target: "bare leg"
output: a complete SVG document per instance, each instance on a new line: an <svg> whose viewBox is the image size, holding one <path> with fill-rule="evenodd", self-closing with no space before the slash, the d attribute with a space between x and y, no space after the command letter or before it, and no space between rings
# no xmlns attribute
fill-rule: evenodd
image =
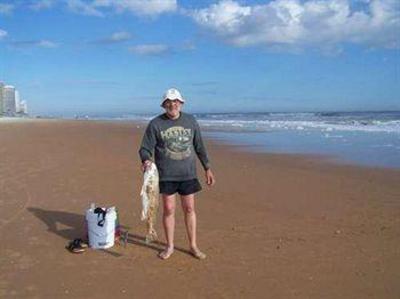
<svg viewBox="0 0 400 299"><path fill-rule="evenodd" d="M174 250L174 239L175 217L175 210L176 204L175 199L175 195L162 194L163 208L163 224L166 238L167 242L167 246L165 250L160 253L159 256L162 259L168 259Z"/></svg>
<svg viewBox="0 0 400 299"><path fill-rule="evenodd" d="M197 222L194 204L194 194L189 195L181 195L181 201L182 207L184 214L186 228L190 245L191 252L196 258L203 259L207 256L200 251L197 245Z"/></svg>

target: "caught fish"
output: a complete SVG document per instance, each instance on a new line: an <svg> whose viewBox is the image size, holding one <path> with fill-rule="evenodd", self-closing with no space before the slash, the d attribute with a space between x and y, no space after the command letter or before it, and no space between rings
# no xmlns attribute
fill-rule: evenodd
<svg viewBox="0 0 400 299"><path fill-rule="evenodd" d="M146 221L147 225L146 244L157 239L157 234L155 228L159 203L159 177L157 168L155 163L151 163L147 168L144 173L143 178L143 185L140 193L142 202L142 207L141 220Z"/></svg>

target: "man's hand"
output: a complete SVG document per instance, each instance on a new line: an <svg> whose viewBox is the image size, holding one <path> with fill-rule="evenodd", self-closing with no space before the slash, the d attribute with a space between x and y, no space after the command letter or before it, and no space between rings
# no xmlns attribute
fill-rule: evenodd
<svg viewBox="0 0 400 299"><path fill-rule="evenodd" d="M154 163L150 160L147 160L143 162L141 168L142 172L144 172L150 167L151 163Z"/></svg>
<svg viewBox="0 0 400 299"><path fill-rule="evenodd" d="M206 181L207 185L209 186L213 186L215 183L215 178L211 170L212 169L207 169L205 173Z"/></svg>

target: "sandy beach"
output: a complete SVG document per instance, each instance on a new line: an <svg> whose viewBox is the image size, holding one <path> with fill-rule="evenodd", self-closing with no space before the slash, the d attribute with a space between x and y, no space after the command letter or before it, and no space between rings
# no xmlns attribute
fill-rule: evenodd
<svg viewBox="0 0 400 299"><path fill-rule="evenodd" d="M163 261L156 257L165 242L160 220L157 225L160 241L149 245L144 244L145 225L139 220L141 205L139 196L142 180L137 152L143 131L143 124L84 121L32 120L15 122L0 122L0 298L276 298L393 298L400 299L400 170L338 165L314 157L274 154L256 154L208 140L207 144L217 182L211 189L204 185L203 172L198 172L205 188L197 197L199 246L209 256L203 262L189 256L182 212L177 209L176 252L169 260ZM118 208L123 227L129 231L128 246L117 245L105 251L88 250L82 254L71 254L64 248L69 241L84 235L84 213L91 203Z"/></svg>

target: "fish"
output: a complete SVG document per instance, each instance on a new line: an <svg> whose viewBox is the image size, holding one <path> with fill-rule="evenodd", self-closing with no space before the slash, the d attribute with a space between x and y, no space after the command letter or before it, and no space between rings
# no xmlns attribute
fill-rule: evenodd
<svg viewBox="0 0 400 299"><path fill-rule="evenodd" d="M141 197L142 205L141 220L146 221L147 227L147 232L145 240L147 244L153 241L157 240L157 233L155 229L158 211L159 203L159 176L157 168L155 163L151 163L144 172L143 177L143 183L140 195Z"/></svg>

